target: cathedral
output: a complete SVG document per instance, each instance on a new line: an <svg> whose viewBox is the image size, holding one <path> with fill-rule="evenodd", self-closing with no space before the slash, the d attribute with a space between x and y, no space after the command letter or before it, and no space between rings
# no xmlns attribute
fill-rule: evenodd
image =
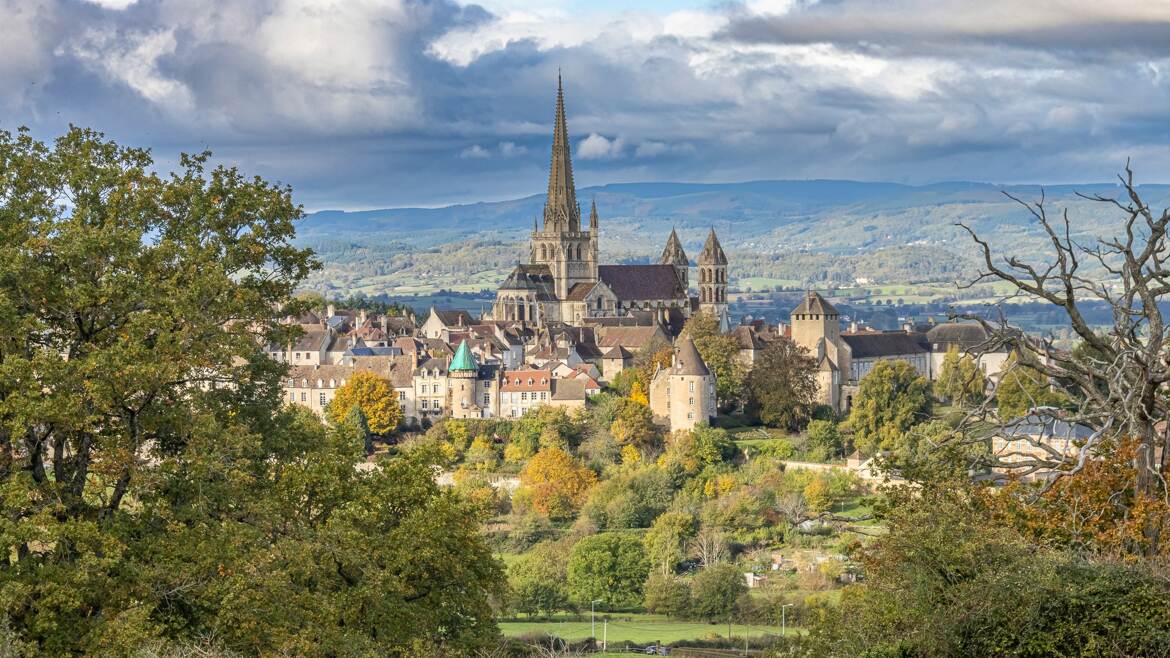
<svg viewBox="0 0 1170 658"><path fill-rule="evenodd" d="M697 311L709 312L718 318L723 331L728 329L727 288L727 258L712 228L698 260L698 297L690 296L689 260L676 233L672 230L658 264L626 265L600 265L598 254L599 218L595 201L590 208L587 228L582 227L581 209L576 199L562 85L558 78L551 162L542 224L534 220L528 263L517 265L500 287L489 315L492 320L525 322L537 326L560 322L577 325L591 318L623 317L634 311L675 310L688 317Z"/></svg>

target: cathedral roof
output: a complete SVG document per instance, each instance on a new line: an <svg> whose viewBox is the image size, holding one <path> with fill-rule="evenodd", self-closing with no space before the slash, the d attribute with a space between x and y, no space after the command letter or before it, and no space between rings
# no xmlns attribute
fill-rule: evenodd
<svg viewBox="0 0 1170 658"><path fill-rule="evenodd" d="M619 300L628 301L655 300L677 300L686 299L686 291L682 289L679 278L673 265L654 264L656 265L598 265L598 276L613 292Z"/></svg>
<svg viewBox="0 0 1170 658"><path fill-rule="evenodd" d="M544 212L545 231L580 231L580 209L577 202L572 171L569 139L565 114L563 89L559 73L552 150L548 187Z"/></svg>
<svg viewBox="0 0 1170 658"><path fill-rule="evenodd" d="M673 228L666 244L661 259L661 264L678 265L688 265L689 262L687 257L675 230Z"/></svg>
<svg viewBox="0 0 1170 658"><path fill-rule="evenodd" d="M547 265L522 264L517 266L500 286L499 290L516 291L534 291L538 300L545 301L555 299L555 282L550 269Z"/></svg>
<svg viewBox="0 0 1170 658"><path fill-rule="evenodd" d="M801 302L791 313L792 315L805 314L812 314L834 316L839 314L835 307L822 297L819 293L809 290L806 294L804 298Z"/></svg>
<svg viewBox="0 0 1170 658"><path fill-rule="evenodd" d="M676 346L673 364L671 368L671 374L701 376L710 376L710 371L701 357L691 338L685 337L679 340Z"/></svg>
<svg viewBox="0 0 1170 658"><path fill-rule="evenodd" d="M566 296L566 301L583 301L596 284L591 283L582 282L573 285L569 290Z"/></svg>
<svg viewBox="0 0 1170 658"><path fill-rule="evenodd" d="M713 227L709 233L708 237L700 254L698 260L700 264L727 265L727 258L720 244Z"/></svg>

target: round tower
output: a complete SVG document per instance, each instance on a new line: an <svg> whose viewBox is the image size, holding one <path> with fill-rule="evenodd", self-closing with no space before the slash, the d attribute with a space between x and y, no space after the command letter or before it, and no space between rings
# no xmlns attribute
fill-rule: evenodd
<svg viewBox="0 0 1170 658"><path fill-rule="evenodd" d="M466 340L462 340L451 361L448 372L451 401L450 407L452 418L473 418L480 417L480 409L475 403L476 382L478 377L478 366L474 357L471 353Z"/></svg>

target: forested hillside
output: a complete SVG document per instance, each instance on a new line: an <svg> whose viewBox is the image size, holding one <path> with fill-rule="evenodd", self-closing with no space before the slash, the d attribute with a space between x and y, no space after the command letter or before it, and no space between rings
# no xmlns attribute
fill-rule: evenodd
<svg viewBox="0 0 1170 658"><path fill-rule="evenodd" d="M1005 186L960 182L922 186L844 181L758 181L722 184L651 183L610 185L580 189L580 199L596 200L601 217L601 247L603 260L634 262L657 257L672 226L677 229L689 254L696 255L709 227L715 227L730 254L733 284L752 278L765 279L754 286L842 284L861 279L875 283L951 283L972 275L974 249L956 222L963 222L1011 249L1026 253L1044 245L1046 238L1028 211L1003 193L1034 201L1043 195L1054 212L1068 208L1072 234L1085 240L1110 230L1110 222L1100 220L1103 207L1077 195L1116 196L1121 188L1114 185ZM314 248L325 265L307 284L320 291L408 294L446 288L466 291L491 288L517 260L526 257L525 240L543 204L542 194L521 199L428 209L410 208L355 212L323 211L311 214L298 226L299 244ZM1168 204L1170 186L1148 184L1140 189L1155 206Z"/></svg>

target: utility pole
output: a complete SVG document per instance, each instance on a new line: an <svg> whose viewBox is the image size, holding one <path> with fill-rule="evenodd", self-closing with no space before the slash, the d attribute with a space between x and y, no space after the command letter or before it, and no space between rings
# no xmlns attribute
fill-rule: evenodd
<svg viewBox="0 0 1170 658"><path fill-rule="evenodd" d="M591 600L591 637L595 643L596 636L595 619L595 604L604 601L600 600Z"/></svg>
<svg viewBox="0 0 1170 658"><path fill-rule="evenodd" d="M607 617L603 621L603 637L602 650L607 652Z"/></svg>
<svg viewBox="0 0 1170 658"><path fill-rule="evenodd" d="M793 604L783 604L782 607L782 636L786 636L786 608L795 605Z"/></svg>

